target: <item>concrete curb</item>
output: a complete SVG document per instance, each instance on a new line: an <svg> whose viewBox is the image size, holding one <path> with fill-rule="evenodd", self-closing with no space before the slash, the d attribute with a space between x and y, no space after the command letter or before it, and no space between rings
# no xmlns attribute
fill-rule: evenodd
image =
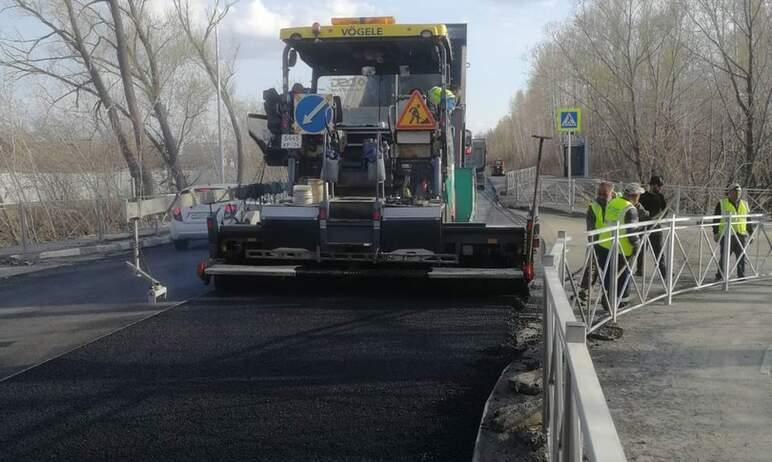
<svg viewBox="0 0 772 462"><path fill-rule="evenodd" d="M101 244L70 248L20 255L14 255L10 258L32 260L38 261L61 258L98 255L131 250L133 246L132 241L123 241L107 244ZM145 248L154 247L167 244L171 242L171 236L167 235L140 239L140 244L141 248Z"/></svg>

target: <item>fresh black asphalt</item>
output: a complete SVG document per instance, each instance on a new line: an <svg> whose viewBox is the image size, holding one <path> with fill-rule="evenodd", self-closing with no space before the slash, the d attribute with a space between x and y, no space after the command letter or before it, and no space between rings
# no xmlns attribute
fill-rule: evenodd
<svg viewBox="0 0 772 462"><path fill-rule="evenodd" d="M280 296L220 298L204 297L161 314L0 384L0 458L11 460L358 460L469 460L484 402L499 373L511 356L506 346L510 308L502 302L458 299L308 296Z"/></svg>
<svg viewBox="0 0 772 462"><path fill-rule="evenodd" d="M148 282L135 276L125 263L129 256L124 254L96 260L67 260L62 266L0 280L0 380L26 369L161 310L164 305L146 305ZM205 244L184 252L177 252L171 245L145 249L143 266L168 286L170 301L183 301L208 291L195 276L196 263L206 256L207 249Z"/></svg>
<svg viewBox="0 0 772 462"><path fill-rule="evenodd" d="M0 383L0 460L133 460L380 461L451 461L470 460L483 405L501 370L514 356L508 345L513 302L510 298L448 296L444 290L407 292L391 281L371 284L354 294L305 283L276 292L266 285L250 293L226 297L208 293Z"/></svg>

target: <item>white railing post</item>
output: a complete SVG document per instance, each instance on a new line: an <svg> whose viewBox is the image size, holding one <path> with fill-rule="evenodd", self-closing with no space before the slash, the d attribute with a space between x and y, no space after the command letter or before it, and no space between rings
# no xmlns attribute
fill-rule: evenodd
<svg viewBox="0 0 772 462"><path fill-rule="evenodd" d="M723 235L720 235L719 240L720 244L724 244L721 250L723 257L723 279L724 291L729 291L729 281L730 277L729 273L733 228L732 215L724 214L722 219L725 225Z"/></svg>
<svg viewBox="0 0 772 462"><path fill-rule="evenodd" d="M674 274L675 239L676 225L676 215L673 213L669 228L668 255L667 276L667 305L672 305ZM660 268L661 268L661 265L656 265ZM660 260L662 257L660 254Z"/></svg>
<svg viewBox="0 0 772 462"><path fill-rule="evenodd" d="M23 251L26 252L28 249L28 230L26 213L23 201L19 201L18 209L20 224L20 234Z"/></svg>
<svg viewBox="0 0 772 462"><path fill-rule="evenodd" d="M577 406L575 391L576 383L570 369L568 362L566 362L564 368L564 380L565 392L564 411L566 414L564 418L563 435L563 439L565 450L563 460L571 462L581 462L581 452L582 442L580 436L580 421ZM566 344L586 344L586 328L584 323L573 321L568 321L565 326L566 332Z"/></svg>
<svg viewBox="0 0 772 462"><path fill-rule="evenodd" d="M566 250L566 235L565 231L558 231L558 241L562 243L561 248L560 260L557 268L561 283L561 285L565 284Z"/></svg>
<svg viewBox="0 0 772 462"><path fill-rule="evenodd" d="M612 246L608 254L609 261L607 263L607 278L610 271L610 278L608 291L609 293L609 304L613 322L616 323L617 319L618 281L618 270L620 239L620 222L617 221L613 237L614 235Z"/></svg>

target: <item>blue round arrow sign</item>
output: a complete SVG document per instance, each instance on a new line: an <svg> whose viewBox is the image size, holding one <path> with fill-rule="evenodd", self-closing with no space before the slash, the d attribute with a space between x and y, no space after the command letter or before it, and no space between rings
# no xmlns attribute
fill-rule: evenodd
<svg viewBox="0 0 772 462"><path fill-rule="evenodd" d="M332 119L332 109L324 95L310 94L302 97L295 107L294 115L296 124L304 133L315 134L323 133Z"/></svg>

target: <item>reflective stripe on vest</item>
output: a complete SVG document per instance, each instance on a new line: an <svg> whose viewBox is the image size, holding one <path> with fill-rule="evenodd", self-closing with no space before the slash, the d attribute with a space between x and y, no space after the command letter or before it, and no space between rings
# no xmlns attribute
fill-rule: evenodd
<svg viewBox="0 0 772 462"><path fill-rule="evenodd" d="M609 227L616 226L618 221L625 225L623 221L626 213L633 206L626 198L618 197L611 200L606 207L604 227ZM623 229L619 235L619 243L621 253L628 257L633 255L633 248L627 237L627 233ZM607 249L611 249L613 244L613 231L607 231L600 234L599 240L603 241L599 245Z"/></svg>
<svg viewBox="0 0 772 462"><path fill-rule="evenodd" d="M739 208L736 208L728 198L725 198L720 201L721 215L745 215L749 214L749 208L747 202L743 200L739 200ZM732 219L732 227L735 233L741 235L747 235L747 218L743 217L743 218ZM723 237L726 227L726 222L722 217L719 227L719 235Z"/></svg>
<svg viewBox="0 0 772 462"><path fill-rule="evenodd" d="M594 229L600 229L604 227L604 214L605 212L603 207L596 201L593 201L589 204L592 210L595 218Z"/></svg>

